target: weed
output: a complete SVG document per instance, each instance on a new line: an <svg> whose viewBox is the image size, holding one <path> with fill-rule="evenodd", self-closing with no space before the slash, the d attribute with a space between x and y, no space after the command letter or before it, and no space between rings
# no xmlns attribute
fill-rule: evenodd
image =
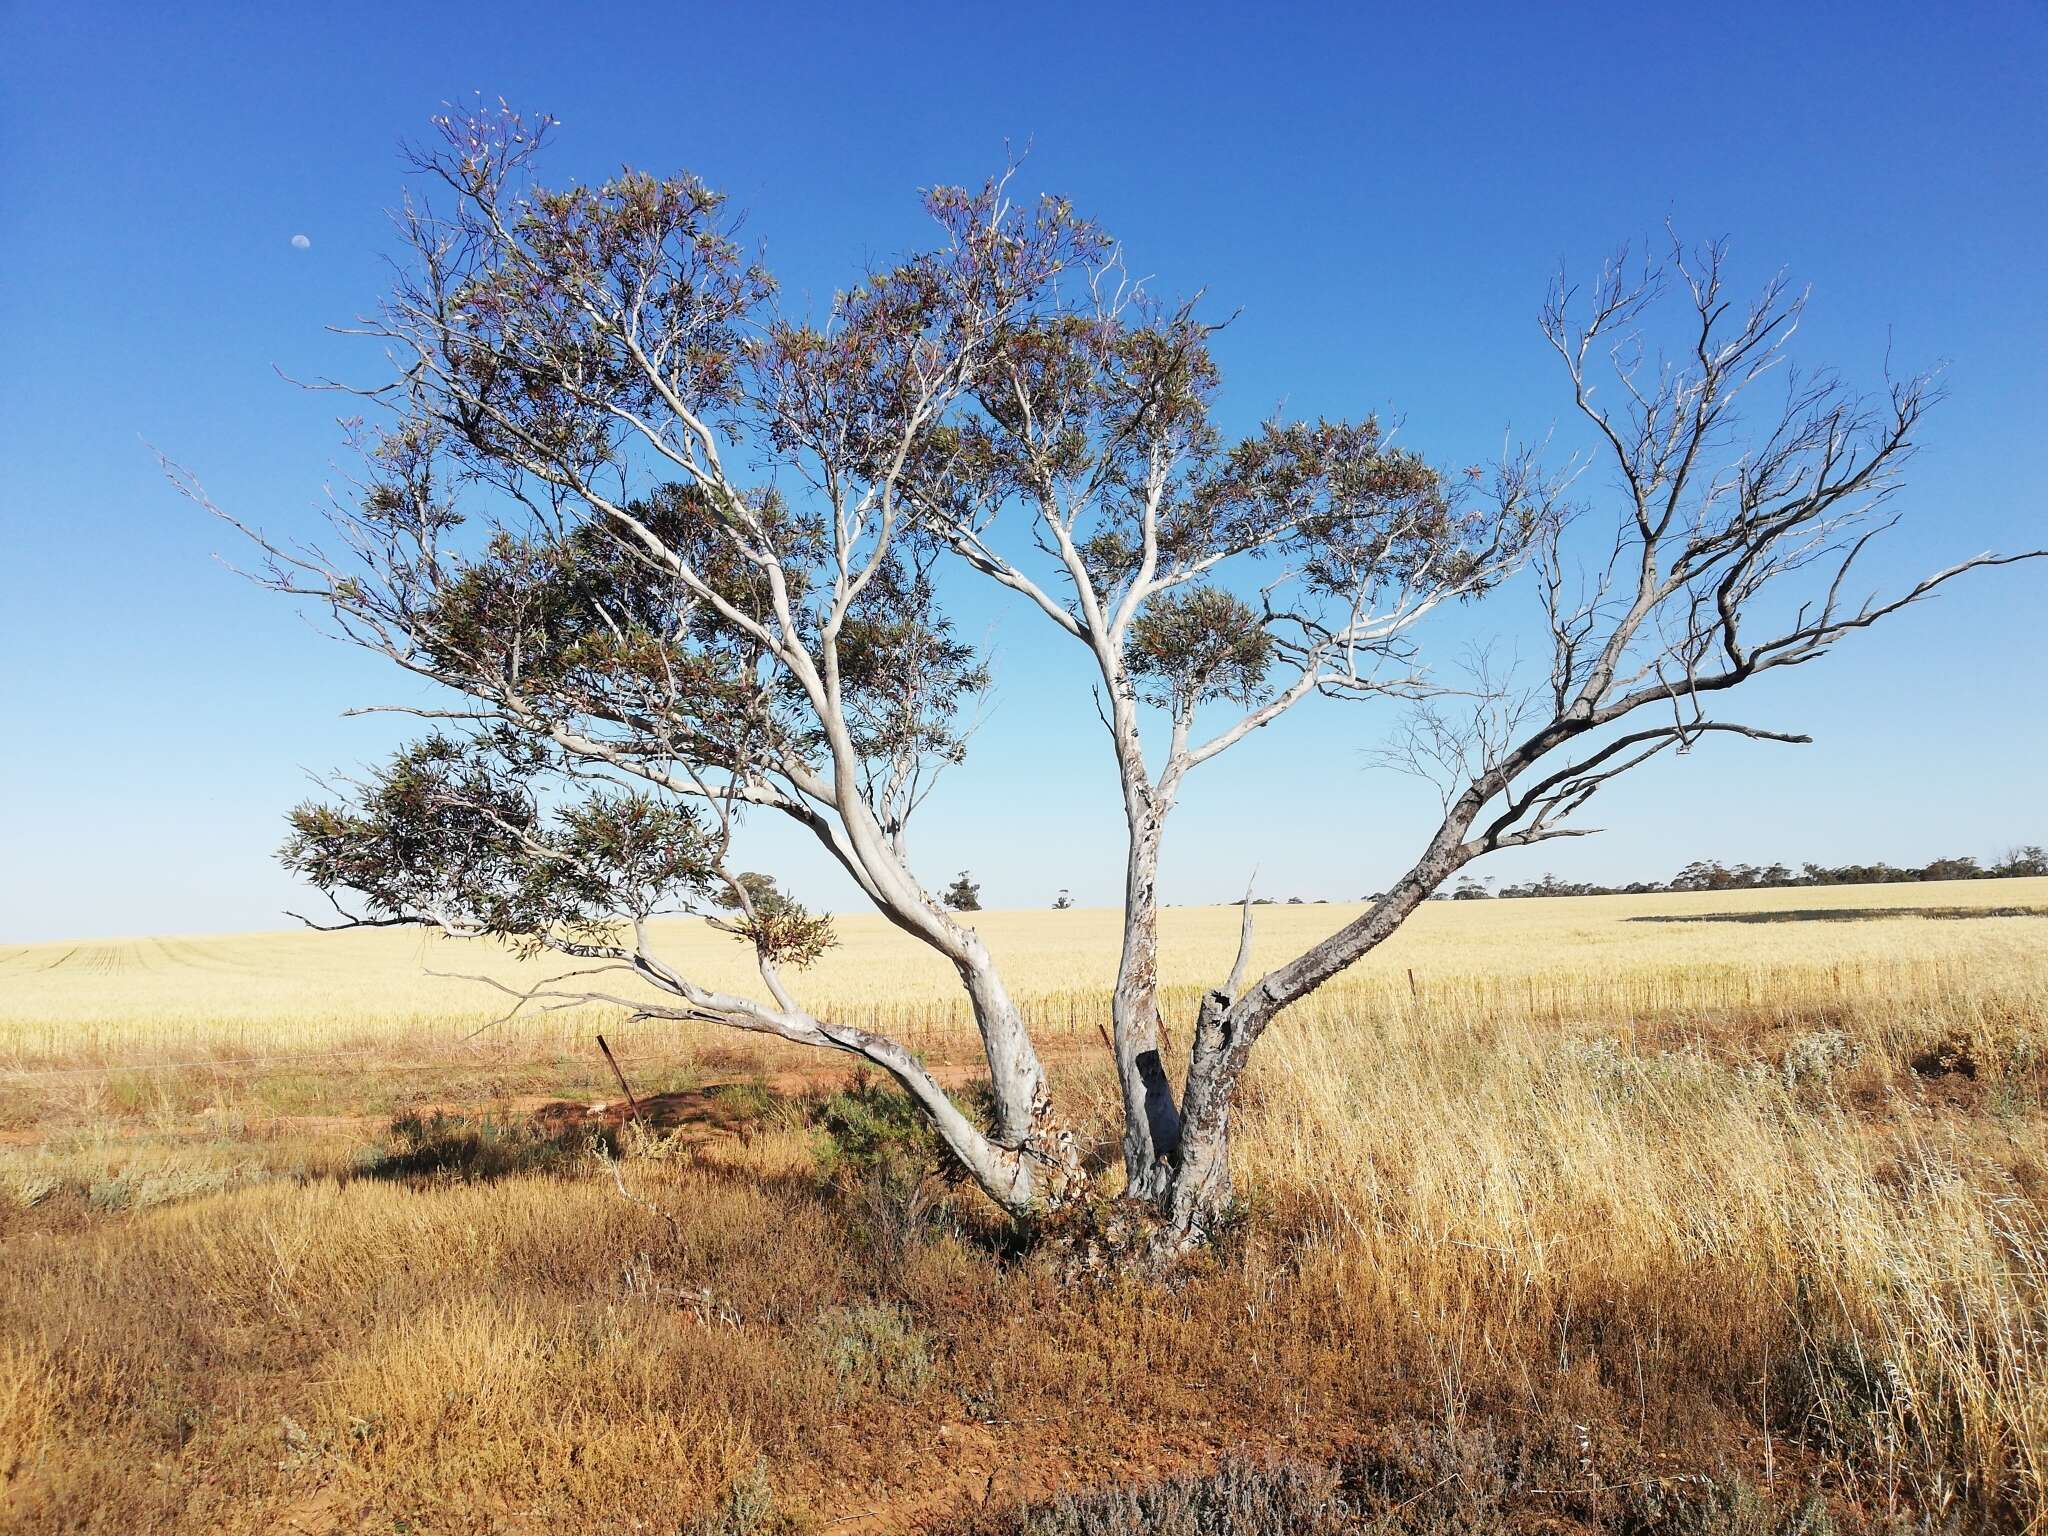
<svg viewBox="0 0 2048 1536"><path fill-rule="evenodd" d="M823 1359L845 1389L879 1391L897 1398L913 1398L930 1380L934 1370L928 1336L910 1324L900 1309L885 1305L859 1304L826 1310L815 1320L814 1331Z"/></svg>
<svg viewBox="0 0 2048 1536"><path fill-rule="evenodd" d="M789 1528L789 1523L778 1516L776 1503L764 1462L757 1460L751 1468L733 1480L722 1498L713 1509L684 1526L684 1536L767 1536L771 1533Z"/></svg>

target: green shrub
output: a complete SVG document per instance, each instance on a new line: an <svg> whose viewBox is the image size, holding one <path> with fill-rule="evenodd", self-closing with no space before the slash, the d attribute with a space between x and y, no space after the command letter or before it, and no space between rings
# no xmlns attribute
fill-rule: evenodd
<svg viewBox="0 0 2048 1536"><path fill-rule="evenodd" d="M819 1139L813 1152L821 1175L829 1181L889 1169L937 1170L947 1162L941 1139L920 1107L905 1093L888 1087L862 1073L849 1088L829 1096L814 1117Z"/></svg>
<svg viewBox="0 0 2048 1536"><path fill-rule="evenodd" d="M1775 1503L1745 1479L1696 1477L1653 1482L1634 1492L1621 1528L1629 1536L1833 1536L1835 1526L1823 1500L1812 1494L1791 1507Z"/></svg>
<svg viewBox="0 0 2048 1536"><path fill-rule="evenodd" d="M1023 1514L1011 1528L1017 1536L1333 1536L1360 1528L1341 1492L1335 1469L1296 1463L1261 1464L1232 1457L1213 1474L1161 1480L1142 1487L1060 1497Z"/></svg>
<svg viewBox="0 0 2048 1536"><path fill-rule="evenodd" d="M88 1204L95 1210L110 1212L125 1210L134 1205L137 1191L135 1181L123 1175L111 1175L91 1181L87 1191Z"/></svg>
<svg viewBox="0 0 2048 1536"><path fill-rule="evenodd" d="M1167 1478L1141 1485L1065 1495L1005 1512L985 1511L945 1529L952 1536L1338 1536L1367 1531L1382 1536L1467 1536L1504 1531L1565 1529L1608 1532L1616 1536L1833 1536L1835 1528L1823 1499L1808 1490L1778 1501L1740 1478L1677 1477L1634 1484L1596 1496L1564 1487L1487 1434L1458 1436L1439 1431L1407 1437L1372 1455L1356 1455L1337 1464L1228 1457L1212 1472Z"/></svg>

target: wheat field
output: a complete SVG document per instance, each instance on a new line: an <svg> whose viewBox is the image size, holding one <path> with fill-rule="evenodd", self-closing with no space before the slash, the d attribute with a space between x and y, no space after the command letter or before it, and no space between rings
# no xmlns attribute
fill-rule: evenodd
<svg viewBox="0 0 2048 1536"><path fill-rule="evenodd" d="M831 1172L833 1082L803 1079L804 1053L701 1027L623 1023L617 1009L577 1009L498 1022L510 1000L457 971L530 987L545 966L404 931L90 942L0 949L0 1520L23 1531L936 1531L1056 1492L1212 1465L1221 1452L1351 1458L1384 1497L1362 1529L1788 1533L2048 1529L2048 880L1432 904L1356 971L1282 1017L1256 1058L1235 1151L1246 1224L1207 1268L1167 1294L1133 1281L1076 1287L1047 1253L1010 1254L989 1210L942 1182L903 1189ZM1045 1039L1057 1095L1097 1148L1114 1148L1114 1088L1099 1044L1117 937L1112 913L1041 911L976 918ZM973 1041L944 969L879 922L855 918L801 988L813 1007L904 1032L936 1061L971 1067ZM1164 915L1170 1023L1229 968L1237 911L1177 908ZM589 1150L585 1102L615 1097L589 1037L604 1029L640 1090L678 1117ZM743 952L699 923L674 922L662 944L710 982L744 985ZM1357 909L1281 905L1258 909L1258 959L1278 959Z"/></svg>
<svg viewBox="0 0 2048 1536"><path fill-rule="evenodd" d="M1628 1022L1738 1006L1801 1008L1830 996L1914 997L2038 977L2048 924L2048 878L1643 896L1428 903L1378 952L1320 994L1318 1008L1377 1015L1418 995L1461 1015L1500 1008L1552 1017ZM619 1019L620 1009L546 1011L534 1004L500 1027L516 999L493 987L529 989L575 966L554 956L525 961L498 946L405 928L67 942L0 948L0 1060L145 1060L160 1053L287 1050L460 1040L475 1033L574 1042ZM794 987L819 1015L936 1034L968 1023L956 978L944 961L876 915L839 917L839 943ZM998 959L1014 998L1049 1028L1091 1030L1106 1017L1120 930L1113 910L981 912L972 919ZM1163 913L1160 970L1165 988L1187 1001L1228 972L1239 934L1236 907L1181 908ZM697 920L656 922L657 949L707 986L759 992L744 948ZM1277 964L1358 914L1356 904L1267 905L1256 909L1254 963ZM593 989L644 995L630 976L593 977Z"/></svg>

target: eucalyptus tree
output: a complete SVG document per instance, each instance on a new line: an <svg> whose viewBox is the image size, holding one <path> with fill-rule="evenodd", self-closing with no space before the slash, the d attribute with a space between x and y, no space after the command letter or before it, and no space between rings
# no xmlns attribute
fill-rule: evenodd
<svg viewBox="0 0 2048 1536"><path fill-rule="evenodd" d="M989 678L948 617L942 594L973 577L996 583L1085 654L1127 821L1124 932L1113 1006L1128 1191L1157 1214L1155 1243L1169 1251L1200 1240L1230 1200L1229 1123L1250 1052L1278 1013L1369 953L1448 880L1487 852L1584 832L1568 819L1612 778L1711 733L1805 740L1707 712L1751 677L1805 663L1968 570L2026 556L1974 556L1883 599L1852 595L1857 558L1895 519L1889 506L1934 388L1916 377L1871 402L1785 366L1780 400L1751 422L1738 405L1781 362L1803 300L1777 281L1746 309L1724 297L1720 248L1550 295L1542 328L1613 471L1605 512L1570 502L1527 454L1447 475L1372 420L1269 421L1233 440L1218 423L1214 326L1129 280L1113 243L1060 198L1014 199L1007 178L926 193L932 246L867 274L817 318L784 316L720 196L695 178L624 172L596 187L546 188L533 173L548 127L501 110L447 118L416 164L427 190L399 213L406 260L369 333L396 363L360 436L368 472L335 517L341 548L286 545L237 522L268 553L259 580L324 608L338 634L442 689L444 702L406 706L431 732L337 803L296 810L284 856L354 922L422 921L577 957L538 1000L612 999L649 1018L709 1020L863 1058L895 1077L989 1196L1020 1217L1055 1210L1083 1191L1082 1163L1022 1017L980 935L913 871L908 826L968 742L963 712ZM1163 1059L1157 964L1157 866L1169 815L1192 772L1312 698L1408 700L1397 762L1438 780L1443 812L1406 872L1332 935L1264 975L1250 976L1251 894L1236 962L1193 1017L1179 1094ZM989 1123L965 1115L901 1043L806 1009L788 978L832 942L831 924L733 860L738 824L782 817L816 840L876 911L954 966L989 1069ZM1425 620L1447 604L1504 604L1508 587L1533 588L1544 622L1545 676L1442 683L1421 665ZM754 951L757 995L709 988L662 948L653 916L695 910ZM1684 315L1684 346L1657 357L1644 337L1666 296ZM1595 388L1595 358L1613 368L1613 406Z"/></svg>

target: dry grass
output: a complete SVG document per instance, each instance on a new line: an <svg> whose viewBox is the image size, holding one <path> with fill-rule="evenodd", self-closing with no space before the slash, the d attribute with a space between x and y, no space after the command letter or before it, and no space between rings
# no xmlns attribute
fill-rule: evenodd
<svg viewBox="0 0 2048 1536"><path fill-rule="evenodd" d="M1241 1240L1177 1291L1065 1285L1051 1254L1017 1254L989 1212L954 1189L822 1179L797 1054L643 1031L628 1040L627 1068L687 1121L674 1139L624 1138L622 1200L569 1105L616 1094L579 1042L602 1017L562 1017L455 1046L495 1005L418 974L418 935L297 936L0 951L0 1035L10 1056L0 1168L0 1512L22 1530L879 1530L1091 1484L1205 1466L1227 1446L1368 1465L1380 1529L1462 1529L1481 1519L1625 1530L1775 1530L1820 1489L1840 1529L2010 1529L2048 1516L2048 916L1637 920L1889 908L2048 909L2048 881L1655 898L1435 905L1361 973L1278 1024L1253 1080L1238 1156L1249 1215ZM990 914L983 928L1051 1033L1060 1093L1103 1131L1111 1091L1095 1039L1115 933L1101 913ZM968 1057L940 976L882 932L851 924L812 994L915 1029L937 1059ZM1166 973L1189 992L1227 968L1234 913L1170 912ZM1342 908L1265 908L1267 952L1342 920ZM190 1057L335 1050L367 1057L137 1071ZM389 1117L439 1103L467 1118L396 1134ZM678 942L737 976L738 953L688 931ZM750 1079L786 1090L703 1094L702 1084Z"/></svg>

